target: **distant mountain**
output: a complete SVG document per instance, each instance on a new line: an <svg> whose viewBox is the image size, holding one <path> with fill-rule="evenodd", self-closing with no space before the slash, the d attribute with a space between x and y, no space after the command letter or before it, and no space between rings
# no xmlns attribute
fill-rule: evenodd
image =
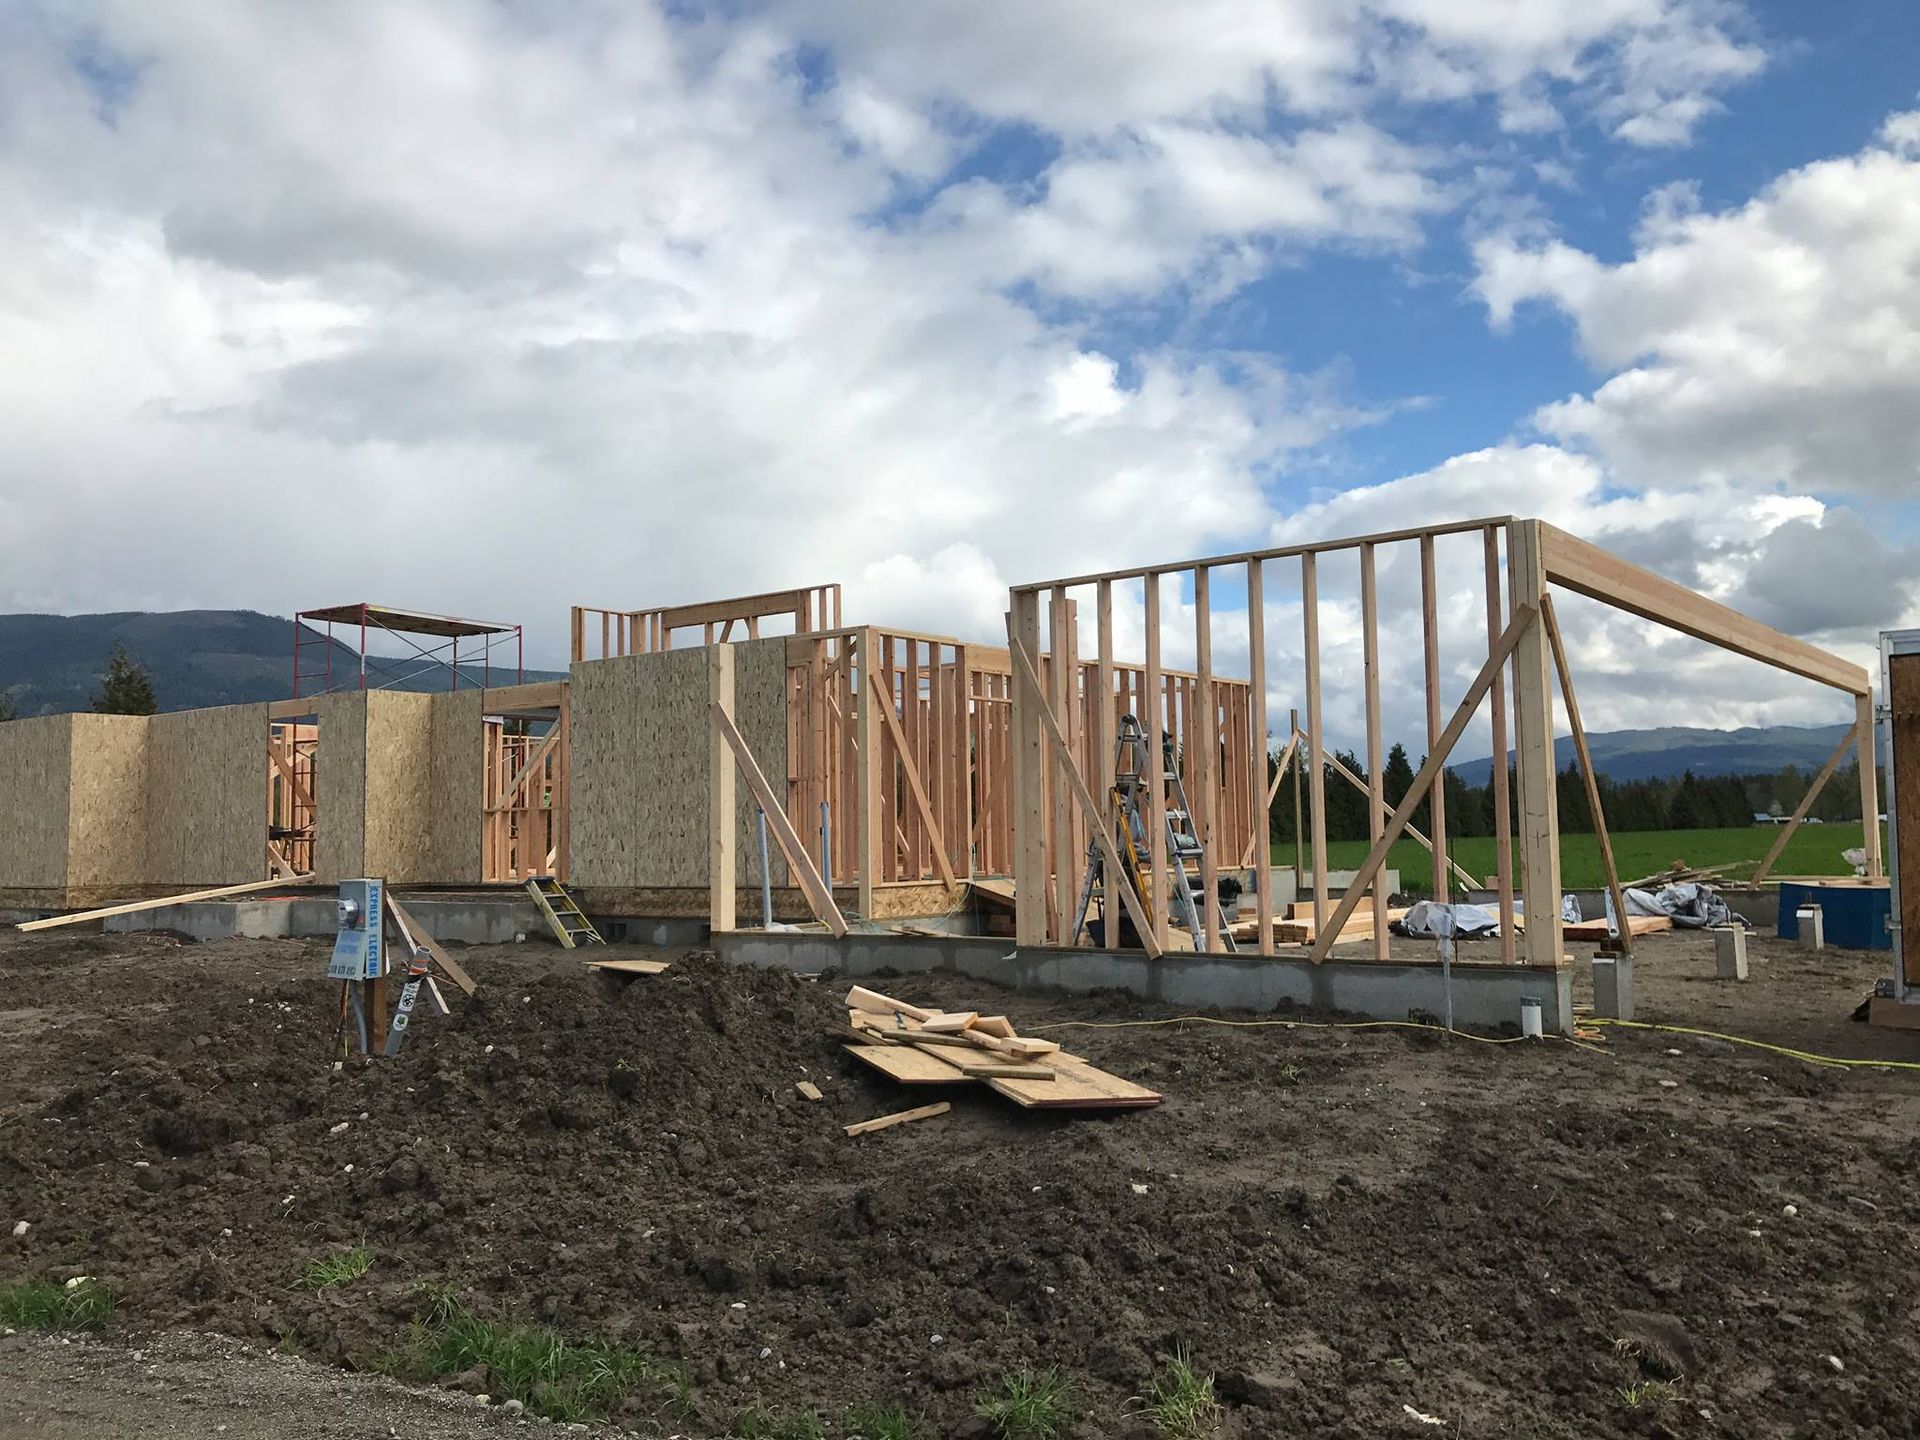
<svg viewBox="0 0 1920 1440"><path fill-rule="evenodd" d="M1841 724L1815 727L1778 726L1725 731L1680 727L1589 733L1588 740L1596 771L1618 781L1678 777L1690 769L1696 776L1773 773L1790 764L1804 771L1819 769L1851 726ZM1488 757L1451 766L1453 773L1471 785L1485 785L1490 779L1493 761ZM1563 769L1576 758L1571 736L1555 740L1556 765Z"/></svg>
<svg viewBox="0 0 1920 1440"><path fill-rule="evenodd" d="M121 644L149 672L162 711L282 699L292 694L292 630L290 619L236 609L154 613L128 612L71 616L23 614L0 615L0 692L8 692L22 716L86 710L115 644ZM336 640L332 650L336 683L357 673L358 657ZM445 666L390 688L432 690L449 688ZM326 652L317 646L303 652L302 670L322 669ZM422 662L382 658L380 663L402 675ZM481 667L461 664L462 685L481 683ZM562 672L528 670L527 681L561 678Z"/></svg>

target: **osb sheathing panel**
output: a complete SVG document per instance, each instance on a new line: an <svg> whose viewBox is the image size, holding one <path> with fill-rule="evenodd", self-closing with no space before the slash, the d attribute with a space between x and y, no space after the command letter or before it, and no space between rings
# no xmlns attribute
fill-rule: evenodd
<svg viewBox="0 0 1920 1440"><path fill-rule="evenodd" d="M69 846L70 768L73 715L30 718L0 723L0 887L25 890L65 887Z"/></svg>
<svg viewBox="0 0 1920 1440"><path fill-rule="evenodd" d="M237 883L265 877L268 718L264 703L155 715L148 721L147 830L147 881L189 888Z"/></svg>
<svg viewBox="0 0 1920 1440"><path fill-rule="evenodd" d="M1899 897L1904 979L1908 985L1920 984L1920 656L1900 655L1890 657L1889 697L1891 737L1891 770L1887 785L1897 834L1900 838L1896 890Z"/></svg>
<svg viewBox="0 0 1920 1440"><path fill-rule="evenodd" d="M312 704L318 730L314 766L316 828L314 865L316 878L327 881L365 876L365 841L367 693L355 692L318 697Z"/></svg>
<svg viewBox="0 0 1920 1440"><path fill-rule="evenodd" d="M736 646L736 721L778 800L785 806L789 799L787 741L788 733L785 640L765 640ZM755 801L744 778L736 777L736 795L741 828L736 843L739 859L738 882L758 885L760 878ZM770 878L775 886L790 884L789 868L770 830L768 844ZM817 829L817 820L811 825L801 816L794 825L804 844ZM699 867L704 882L706 865Z"/></svg>
<svg viewBox="0 0 1920 1440"><path fill-rule="evenodd" d="M364 873L399 883L419 883L430 879L430 802L432 751L432 697L425 694L379 691L367 693L365 774Z"/></svg>
<svg viewBox="0 0 1920 1440"><path fill-rule="evenodd" d="M150 881L147 872L148 832L146 823L150 717L80 714L72 716L73 734L70 776L68 885L72 887L137 887Z"/></svg>
<svg viewBox="0 0 1920 1440"><path fill-rule="evenodd" d="M619 889L706 886L709 849L709 649L704 647L575 664L571 672L570 881L575 884ZM778 797L786 793L785 640L769 640L735 645L735 720ZM752 795L743 779L738 784L737 881L759 883L758 846ZM786 866L776 853L772 867L775 884L786 884Z"/></svg>
<svg viewBox="0 0 1920 1440"><path fill-rule="evenodd" d="M484 800L484 762L482 724L482 692L476 689L432 696L430 781L427 795L428 849L421 880L439 884L474 885L482 881L482 808Z"/></svg>

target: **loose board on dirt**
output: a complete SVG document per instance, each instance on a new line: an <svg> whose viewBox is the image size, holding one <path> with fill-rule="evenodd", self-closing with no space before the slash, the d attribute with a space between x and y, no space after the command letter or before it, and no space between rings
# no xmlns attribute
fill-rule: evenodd
<svg viewBox="0 0 1920 1440"><path fill-rule="evenodd" d="M588 972L607 971L644 975L655 975L665 972L670 966L671 962L637 959L610 959L585 962Z"/></svg>
<svg viewBox="0 0 1920 1440"><path fill-rule="evenodd" d="M849 1027L855 1041L846 1047L854 1057L904 1085L948 1085L981 1082L1022 1107L1061 1110L1094 1110L1149 1107L1162 1102L1158 1093L1095 1067L1084 1059L1057 1048L1046 1050L1022 1039L1001 1016L985 1017L956 1031L925 1031L923 1026L943 1013L898 1001L857 986L848 994Z"/></svg>

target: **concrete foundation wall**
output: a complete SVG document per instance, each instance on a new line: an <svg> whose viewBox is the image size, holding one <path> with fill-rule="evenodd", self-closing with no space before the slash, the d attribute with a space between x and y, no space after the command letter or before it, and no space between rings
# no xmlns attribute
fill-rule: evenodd
<svg viewBox="0 0 1920 1440"><path fill-rule="evenodd" d="M1138 952L1106 952L1082 949L1010 948L1005 940L958 937L931 938L854 934L840 939L814 934L736 932L712 937L717 954L731 962L816 972L830 968L854 980L887 972L957 974L1021 989L1081 993L1116 988L1172 1006L1266 1012L1284 1005L1390 1020L1441 1017L1448 1009L1448 982L1438 965L1334 961L1317 966L1304 959L1171 956L1155 961ZM1571 970L1514 965L1458 963L1451 970L1451 1008L1456 1025L1477 1028L1518 1027L1522 999L1538 999L1548 1031L1572 1033Z"/></svg>
<svg viewBox="0 0 1920 1440"><path fill-rule="evenodd" d="M323 938L337 934L337 894L327 889L312 898L241 898L229 901L204 901L109 917L100 923L107 933L125 933L164 928L205 942L233 938ZM437 941L456 944L508 944L523 937L530 943L553 943L550 930L529 899L411 896L401 895L409 915Z"/></svg>

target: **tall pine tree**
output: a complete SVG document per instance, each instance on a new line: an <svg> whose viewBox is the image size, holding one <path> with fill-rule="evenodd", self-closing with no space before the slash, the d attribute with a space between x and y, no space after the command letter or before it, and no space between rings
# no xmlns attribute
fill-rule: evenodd
<svg viewBox="0 0 1920 1440"><path fill-rule="evenodd" d="M151 682L145 670L128 653L123 646L117 644L111 656L99 690L93 698L91 708L94 713L129 715L153 715L157 709L157 702Z"/></svg>

